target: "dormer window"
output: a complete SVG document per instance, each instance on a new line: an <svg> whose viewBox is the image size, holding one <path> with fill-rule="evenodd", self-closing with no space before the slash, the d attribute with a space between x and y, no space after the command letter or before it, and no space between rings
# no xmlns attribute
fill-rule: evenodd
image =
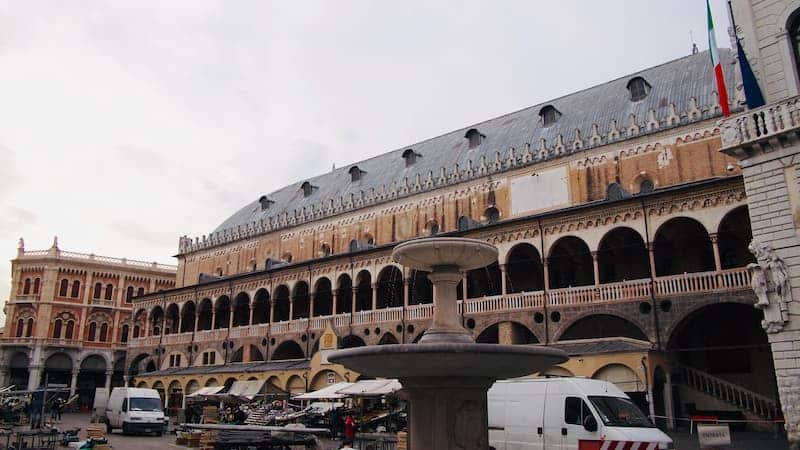
<svg viewBox="0 0 800 450"><path fill-rule="evenodd" d="M635 77L629 81L627 87L630 93L630 99L635 102L646 98L650 91L652 87L641 77Z"/></svg>
<svg viewBox="0 0 800 450"><path fill-rule="evenodd" d="M485 135L481 134L478 130L473 128L466 132L465 137L468 141L470 149L476 147L480 145L483 139L485 139Z"/></svg>
<svg viewBox="0 0 800 450"><path fill-rule="evenodd" d="M303 192L304 197L309 197L317 187L312 185L310 182L306 181L301 186L301 188Z"/></svg>
<svg viewBox="0 0 800 450"><path fill-rule="evenodd" d="M354 182L359 181L366 172L361 170L358 166L353 166L348 171L351 177L351 182Z"/></svg>
<svg viewBox="0 0 800 450"><path fill-rule="evenodd" d="M408 167L416 163L417 158L422 155L417 153L412 149L406 149L402 154L403 159L404 157L406 167Z"/></svg>
<svg viewBox="0 0 800 450"><path fill-rule="evenodd" d="M274 204L274 201L266 197L268 196L261 196L259 199L260 206L262 211L269 209L272 204Z"/></svg>
<svg viewBox="0 0 800 450"><path fill-rule="evenodd" d="M540 110L539 114L542 120L544 126L548 126L553 124L557 122L561 115L561 114L555 107L551 105L547 105Z"/></svg>

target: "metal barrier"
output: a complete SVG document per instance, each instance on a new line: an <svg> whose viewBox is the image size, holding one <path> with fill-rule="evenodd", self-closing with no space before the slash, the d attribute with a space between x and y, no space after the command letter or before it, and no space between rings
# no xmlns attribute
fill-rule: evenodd
<svg viewBox="0 0 800 450"><path fill-rule="evenodd" d="M397 438L395 434L373 433L361 433L356 435L353 447L358 450L396 450L397 446Z"/></svg>

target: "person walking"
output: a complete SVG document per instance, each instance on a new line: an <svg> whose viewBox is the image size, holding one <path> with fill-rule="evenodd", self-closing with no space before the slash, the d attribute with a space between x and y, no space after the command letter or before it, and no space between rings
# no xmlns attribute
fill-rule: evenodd
<svg viewBox="0 0 800 450"><path fill-rule="evenodd" d="M44 408L44 392L40 390L36 390L31 394L30 411L30 417L31 429L37 429L41 428L42 416L42 412Z"/></svg>

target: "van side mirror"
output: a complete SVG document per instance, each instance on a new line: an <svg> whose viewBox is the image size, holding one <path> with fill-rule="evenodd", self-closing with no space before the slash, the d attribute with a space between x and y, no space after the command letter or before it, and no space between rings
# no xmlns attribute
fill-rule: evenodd
<svg viewBox="0 0 800 450"><path fill-rule="evenodd" d="M583 426L586 431L593 432L597 431L598 427L598 426L597 422L595 418L592 414L588 414L584 417L583 422Z"/></svg>

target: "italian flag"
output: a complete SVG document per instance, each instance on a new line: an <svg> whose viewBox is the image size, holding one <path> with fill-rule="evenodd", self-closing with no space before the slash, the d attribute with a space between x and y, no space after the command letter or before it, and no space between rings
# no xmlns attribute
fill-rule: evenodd
<svg viewBox="0 0 800 450"><path fill-rule="evenodd" d="M719 95L719 100L723 115L727 117L730 113L728 102L727 93L722 66L721 67L720 59L715 37L713 18L710 6L710 1L706 0L707 4L707 17L709 49L712 67L713 67L716 79Z"/></svg>

